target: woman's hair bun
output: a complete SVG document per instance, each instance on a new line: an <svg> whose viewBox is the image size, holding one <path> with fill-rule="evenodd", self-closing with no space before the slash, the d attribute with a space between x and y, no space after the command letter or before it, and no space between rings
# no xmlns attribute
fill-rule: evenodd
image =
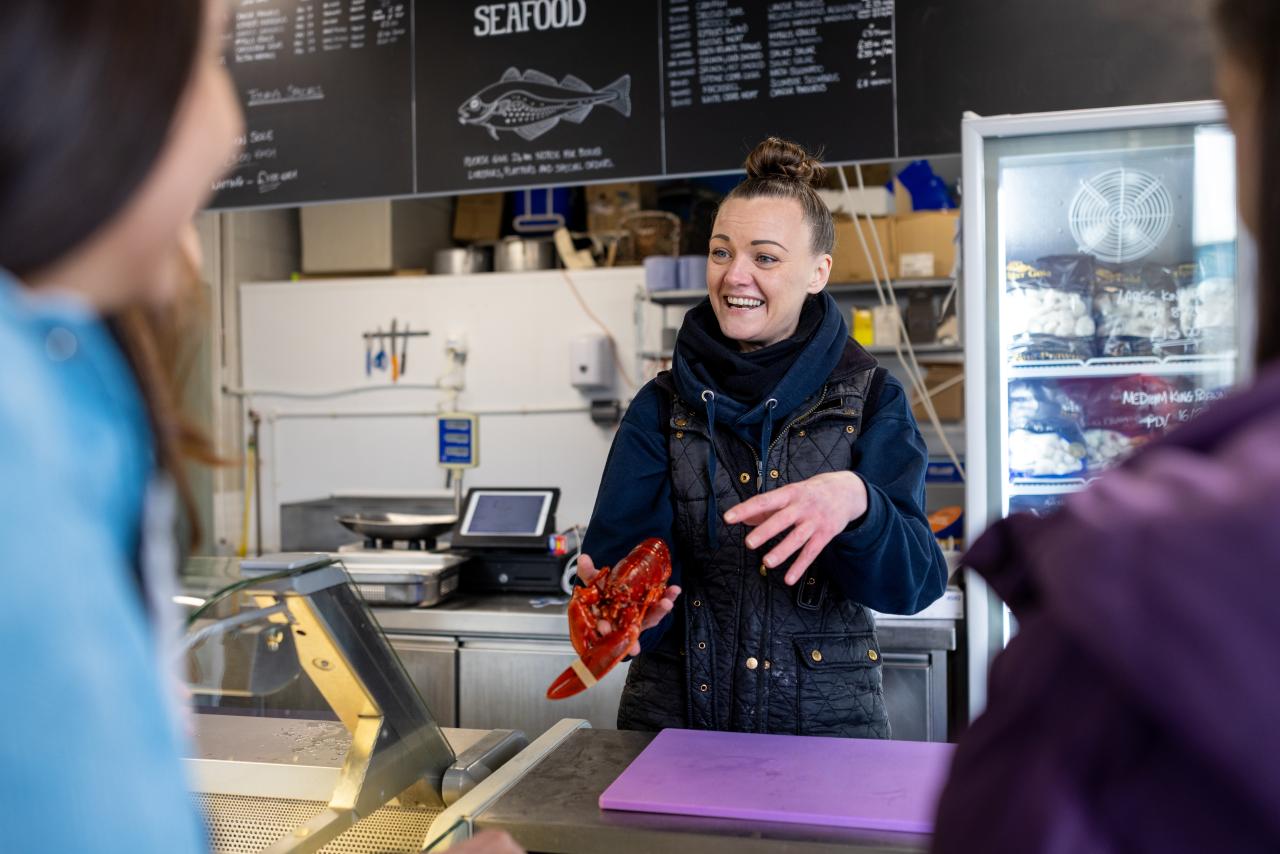
<svg viewBox="0 0 1280 854"><path fill-rule="evenodd" d="M822 186L827 170L799 144L776 137L770 137L759 143L750 153L745 163L745 168L749 179L766 180L793 180L816 188Z"/></svg>

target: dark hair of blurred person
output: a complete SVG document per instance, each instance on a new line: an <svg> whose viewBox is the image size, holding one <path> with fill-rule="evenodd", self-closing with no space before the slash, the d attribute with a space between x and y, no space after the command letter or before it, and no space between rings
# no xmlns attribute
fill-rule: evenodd
<svg viewBox="0 0 1280 854"><path fill-rule="evenodd" d="M221 15L222 1L159 3L115 2L6 2L0 12L0 110L9 118L0 130L0 267L22 280L56 280L69 257L86 250L154 170L199 52L221 47L203 36L207 14ZM183 461L217 462L210 441L181 409L179 385L193 356L201 303L198 280L198 247L187 233L178 236L180 248L149 269L104 269L103 278L120 275L137 278L141 297L106 306L107 324L132 366L145 401L160 466L176 481L192 542L202 536ZM170 240L183 220L152 230L153 240ZM136 247L144 264L153 245ZM209 140L209 145L226 145L226 140Z"/></svg>
<svg viewBox="0 0 1280 854"><path fill-rule="evenodd" d="M1218 0L1214 16L1220 44L1219 89L1237 138L1238 205L1242 219L1256 240L1258 256L1257 329L1256 362L1261 366L1280 356L1280 194L1270 188L1280 187L1280 7L1265 0Z"/></svg>

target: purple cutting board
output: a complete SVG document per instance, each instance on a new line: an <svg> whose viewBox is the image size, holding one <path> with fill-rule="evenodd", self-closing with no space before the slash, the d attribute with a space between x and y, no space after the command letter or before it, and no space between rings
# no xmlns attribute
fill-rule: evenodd
<svg viewBox="0 0 1280 854"><path fill-rule="evenodd" d="M950 764L953 748L950 744L665 729L600 796L599 806L606 809L926 833L932 832L936 804Z"/></svg>

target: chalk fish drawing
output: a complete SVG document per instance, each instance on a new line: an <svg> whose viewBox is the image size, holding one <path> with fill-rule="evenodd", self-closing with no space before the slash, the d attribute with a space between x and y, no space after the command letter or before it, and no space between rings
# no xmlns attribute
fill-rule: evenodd
<svg viewBox="0 0 1280 854"><path fill-rule="evenodd" d="M533 140L552 129L562 120L577 123L583 122L596 105L607 105L627 117L631 115L630 75L625 75L599 90L593 90L591 86L573 75L568 75L559 81L547 74L531 69L522 74L515 68L509 68L498 82L485 87L466 100L459 108L459 122L464 125L474 125L486 128L496 141L499 131L514 132L526 140Z"/></svg>

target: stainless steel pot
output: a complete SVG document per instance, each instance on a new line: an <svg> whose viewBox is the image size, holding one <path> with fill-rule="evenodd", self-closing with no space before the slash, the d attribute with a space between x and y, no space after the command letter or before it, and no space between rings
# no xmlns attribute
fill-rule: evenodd
<svg viewBox="0 0 1280 854"><path fill-rule="evenodd" d="M500 272L518 272L553 268L555 255L553 242L549 239L533 239L510 237L498 243L495 249L495 269Z"/></svg>
<svg viewBox="0 0 1280 854"><path fill-rule="evenodd" d="M435 253L432 272L438 275L461 275L488 272L491 268L486 254L474 248L449 248L439 250Z"/></svg>

